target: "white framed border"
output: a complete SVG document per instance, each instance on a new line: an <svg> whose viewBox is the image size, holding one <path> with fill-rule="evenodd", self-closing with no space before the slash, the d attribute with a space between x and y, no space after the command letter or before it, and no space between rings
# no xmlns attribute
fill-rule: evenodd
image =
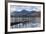
<svg viewBox="0 0 46 34"><path fill-rule="evenodd" d="M16 3L9 2L8 5L8 25L7 26L8 32L12 32L23 31L27 31L27 30L31 31L34 30L32 31L39 30L43 30L43 5L41 4L30 4L22 3L18 3L14 2ZM11 29L10 26L10 5L21 5L32 6L30 5L35 6L41 6L41 27L33 28L22 28L18 29L14 28L16 29Z"/></svg>

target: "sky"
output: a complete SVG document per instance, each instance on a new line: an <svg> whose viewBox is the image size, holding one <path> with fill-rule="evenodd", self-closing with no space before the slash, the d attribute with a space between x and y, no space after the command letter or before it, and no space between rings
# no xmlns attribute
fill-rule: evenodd
<svg viewBox="0 0 46 34"><path fill-rule="evenodd" d="M31 11L40 11L41 7L42 6L11 6L11 12L16 11L20 12L20 11L24 10Z"/></svg>

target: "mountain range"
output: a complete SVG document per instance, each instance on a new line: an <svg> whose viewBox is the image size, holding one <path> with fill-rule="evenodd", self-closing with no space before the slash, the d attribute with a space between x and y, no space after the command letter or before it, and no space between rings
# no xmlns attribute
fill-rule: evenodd
<svg viewBox="0 0 46 34"><path fill-rule="evenodd" d="M23 11L18 12L20 11L15 11L11 13L11 16L14 17L25 17L29 16L33 17L36 16L34 17L38 16L39 18L40 14L40 11L33 11L21 10Z"/></svg>

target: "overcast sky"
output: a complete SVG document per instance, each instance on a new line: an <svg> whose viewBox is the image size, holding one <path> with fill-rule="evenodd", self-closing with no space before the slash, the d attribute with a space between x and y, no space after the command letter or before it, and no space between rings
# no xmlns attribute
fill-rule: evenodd
<svg viewBox="0 0 46 34"><path fill-rule="evenodd" d="M11 12L16 11L20 12L20 11L24 10L31 11L40 11L41 7L39 6L11 6Z"/></svg>

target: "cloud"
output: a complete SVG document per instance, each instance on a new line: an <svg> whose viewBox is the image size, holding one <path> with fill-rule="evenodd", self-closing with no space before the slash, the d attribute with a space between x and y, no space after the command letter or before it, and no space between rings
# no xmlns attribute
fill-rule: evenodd
<svg viewBox="0 0 46 34"><path fill-rule="evenodd" d="M14 7L15 6L11 7L11 11L20 11L24 10L31 11L39 11L41 8L41 6L16 6Z"/></svg>

